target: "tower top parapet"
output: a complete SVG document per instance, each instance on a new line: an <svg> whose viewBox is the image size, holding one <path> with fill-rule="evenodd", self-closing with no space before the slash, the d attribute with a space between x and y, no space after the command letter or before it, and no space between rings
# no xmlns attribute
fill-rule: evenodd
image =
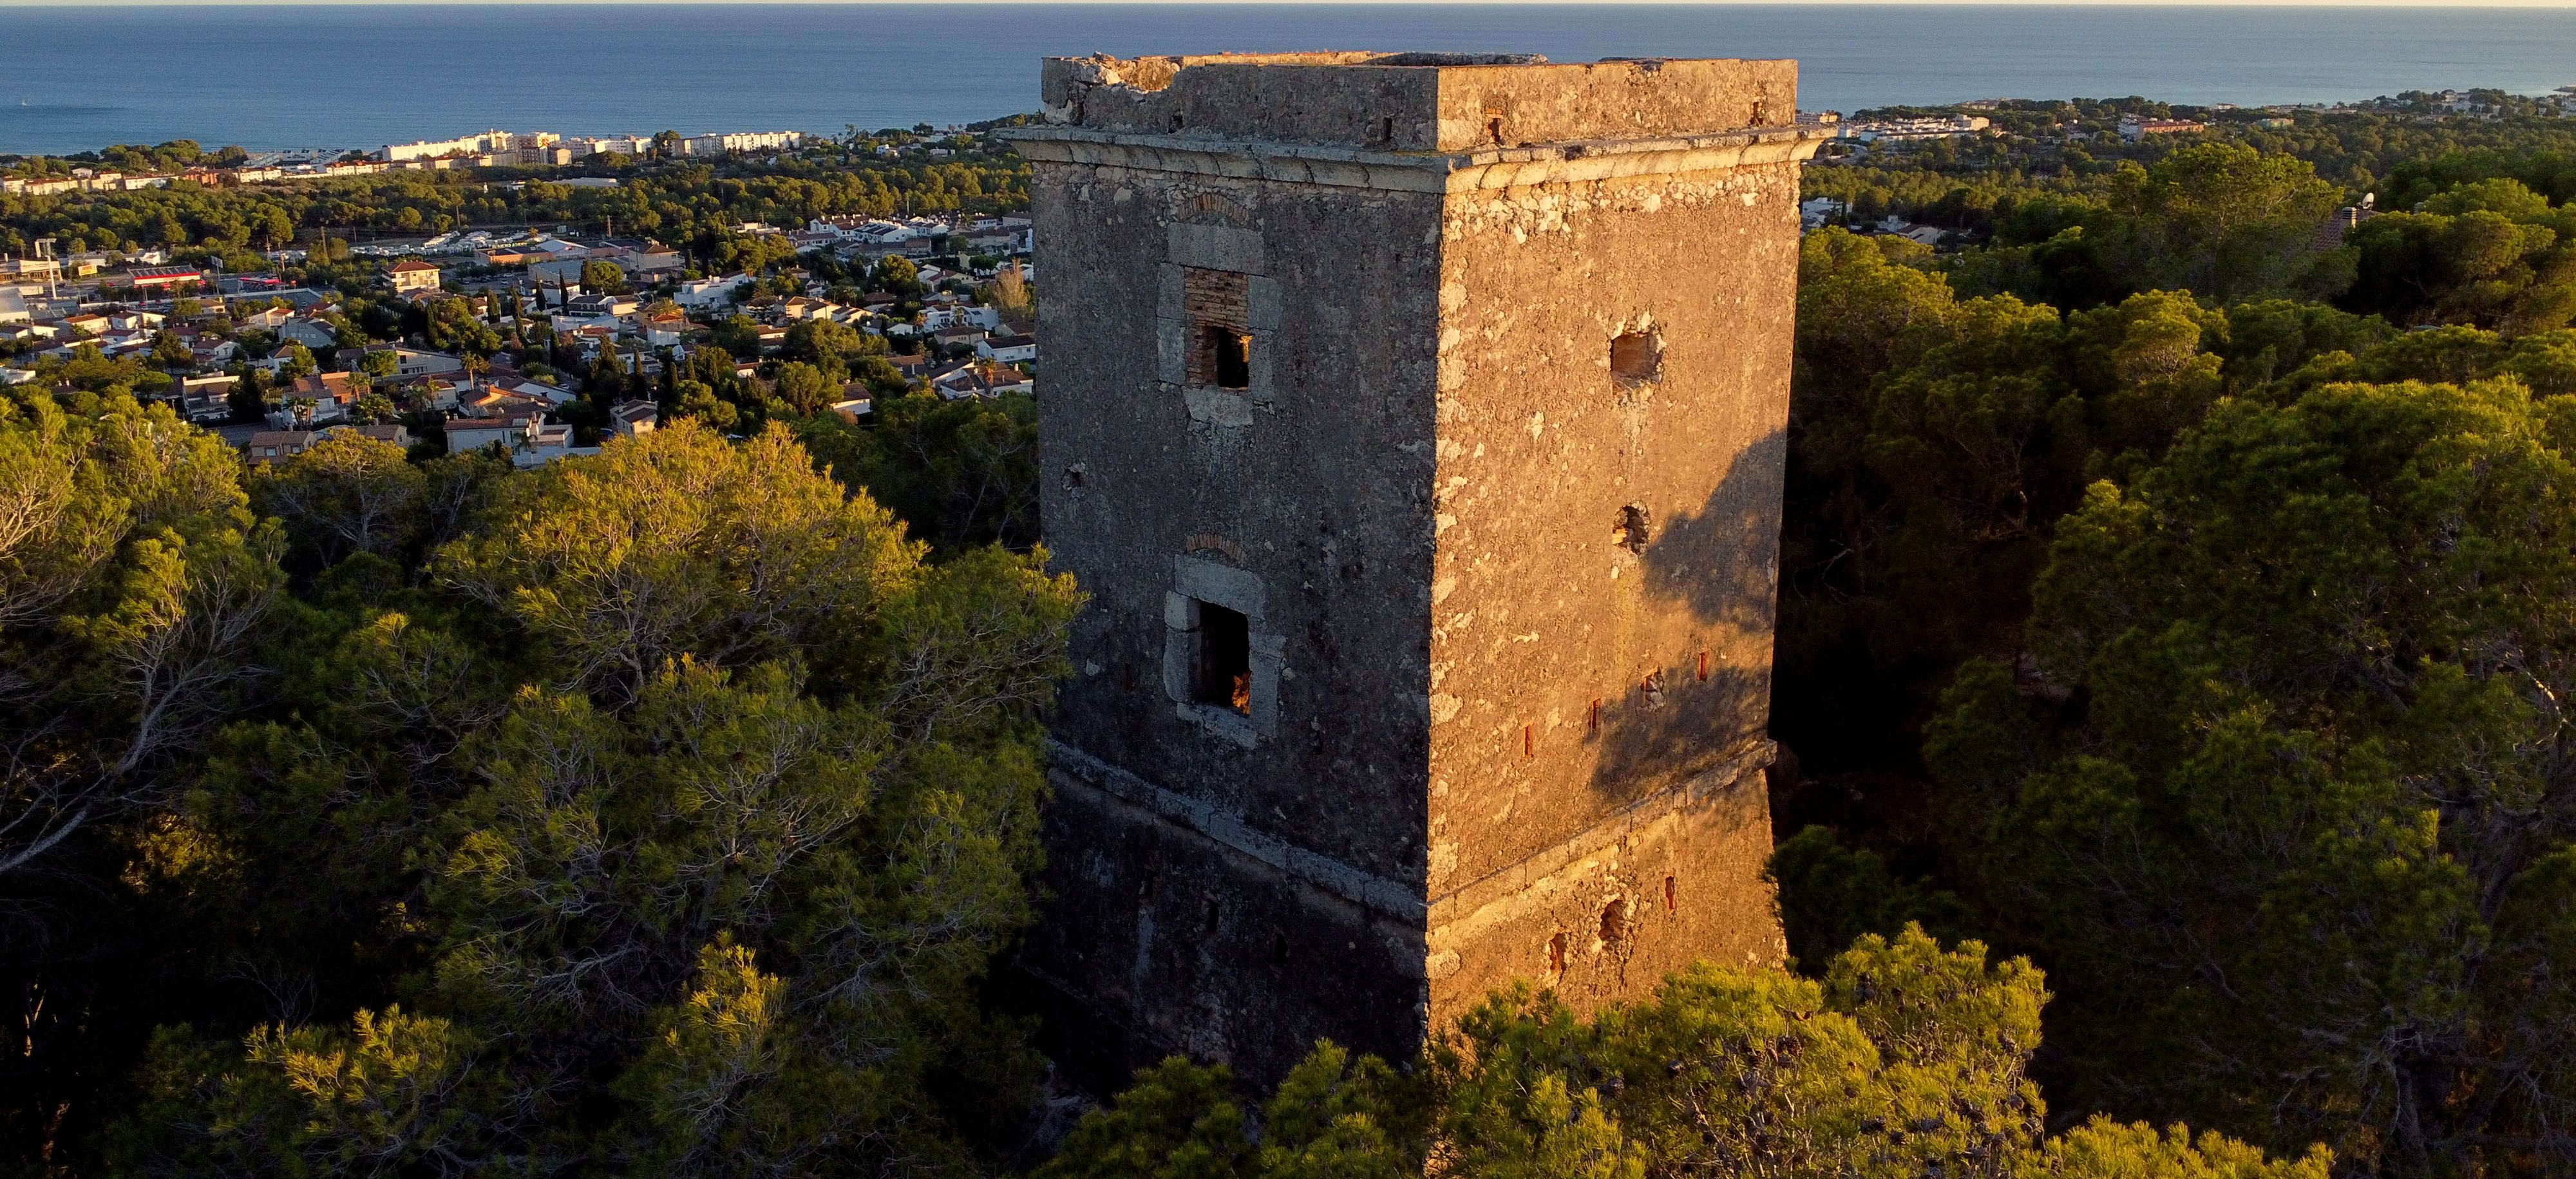
<svg viewBox="0 0 2576 1179"><path fill-rule="evenodd" d="M1558 65L1536 55L1340 52L1045 59L1041 80L1043 118L1052 126L1110 133L1240 140L1399 152L1466 152L1482 149L1702 137L1792 126L1795 122L1797 62L1788 60L1704 59L1613 59Z"/></svg>

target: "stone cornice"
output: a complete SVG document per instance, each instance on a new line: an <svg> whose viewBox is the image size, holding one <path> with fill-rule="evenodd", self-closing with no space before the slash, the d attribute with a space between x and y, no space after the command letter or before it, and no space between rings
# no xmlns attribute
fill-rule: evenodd
<svg viewBox="0 0 2576 1179"><path fill-rule="evenodd" d="M1819 127L1774 127L1683 137L1595 141L1481 149L1455 153L1383 151L1347 147L1113 132L1062 126L1030 126L1000 132L1032 161L1405 192L1458 193L1555 183L1575 183L1639 176L1716 172L1809 159L1834 131Z"/></svg>
<svg viewBox="0 0 2576 1179"><path fill-rule="evenodd" d="M1050 738L1045 744L1058 786L1078 786L1099 792L1301 882L1432 935L1435 941L1451 943L1474 929L1506 920L1533 903L1542 903L1564 869L1685 812L1705 805L1748 779L1759 782L1759 772L1776 758L1776 744L1764 739L1681 782L1628 802L1570 837L1534 851L1515 862L1427 898L1421 881L1400 881L1379 876L1260 829L1210 802L1164 788L1081 750Z"/></svg>

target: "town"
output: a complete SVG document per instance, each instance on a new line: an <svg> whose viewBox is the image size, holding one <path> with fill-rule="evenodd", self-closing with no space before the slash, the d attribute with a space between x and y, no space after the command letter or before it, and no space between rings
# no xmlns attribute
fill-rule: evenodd
<svg viewBox="0 0 2576 1179"><path fill-rule="evenodd" d="M459 229L352 245L334 238L260 250L257 270L163 248L66 250L55 236L26 241L26 256L0 260L1 385L48 382L63 391L120 384L231 441L255 467L284 462L333 431L352 431L428 454L491 450L524 467L595 450L605 438L649 432L667 411L742 431L762 417L829 413L854 423L869 419L878 398L918 392L949 400L1029 394L1036 370L1031 221L1021 212L819 215L793 226L744 221L720 228L728 254L702 259L647 236L576 232L567 225ZM620 168L637 158L771 165L807 143L800 133L574 139L497 131L445 141L384 145L362 160L235 158L229 168L140 175L83 167L60 181L6 177L13 194L130 192L178 183L218 189L285 179L329 182L382 172L545 167L578 160ZM944 137L887 131L859 147L866 157L947 160L967 145ZM614 188L616 178L580 177L566 188Z"/></svg>

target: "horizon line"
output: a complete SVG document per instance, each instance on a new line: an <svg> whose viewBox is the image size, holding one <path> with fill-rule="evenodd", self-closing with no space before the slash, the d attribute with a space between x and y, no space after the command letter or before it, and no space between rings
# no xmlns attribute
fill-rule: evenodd
<svg viewBox="0 0 2576 1179"><path fill-rule="evenodd" d="M1963 8L2245 8L2462 10L2467 9L2576 9L2576 0L936 0L942 6L995 7L1112 7L1123 6L1276 7L1313 6L1358 7L1440 6L1557 7L1854 7ZM933 0L0 0L0 9L60 9L141 8L164 9L530 7L883 7L928 6Z"/></svg>

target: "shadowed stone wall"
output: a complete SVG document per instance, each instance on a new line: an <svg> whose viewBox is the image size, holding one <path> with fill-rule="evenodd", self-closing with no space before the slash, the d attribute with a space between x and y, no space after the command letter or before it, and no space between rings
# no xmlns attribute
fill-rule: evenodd
<svg viewBox="0 0 2576 1179"><path fill-rule="evenodd" d="M1527 57L1321 54L1047 61L1043 89L1051 124L1013 133L1034 163L1046 360L1040 388L1045 543L1090 594L1055 732L1047 914L1021 958L1081 1016L1078 1047L1116 1070L1177 1049L1273 1080L1321 1037L1399 1057L1494 986L1529 977L1585 1006L1641 992L1691 958L1772 962L1783 950L1761 864L1770 837L1761 788L1796 249L1797 168L1816 140L1795 127L1793 62L1683 61L1548 65Z"/></svg>

